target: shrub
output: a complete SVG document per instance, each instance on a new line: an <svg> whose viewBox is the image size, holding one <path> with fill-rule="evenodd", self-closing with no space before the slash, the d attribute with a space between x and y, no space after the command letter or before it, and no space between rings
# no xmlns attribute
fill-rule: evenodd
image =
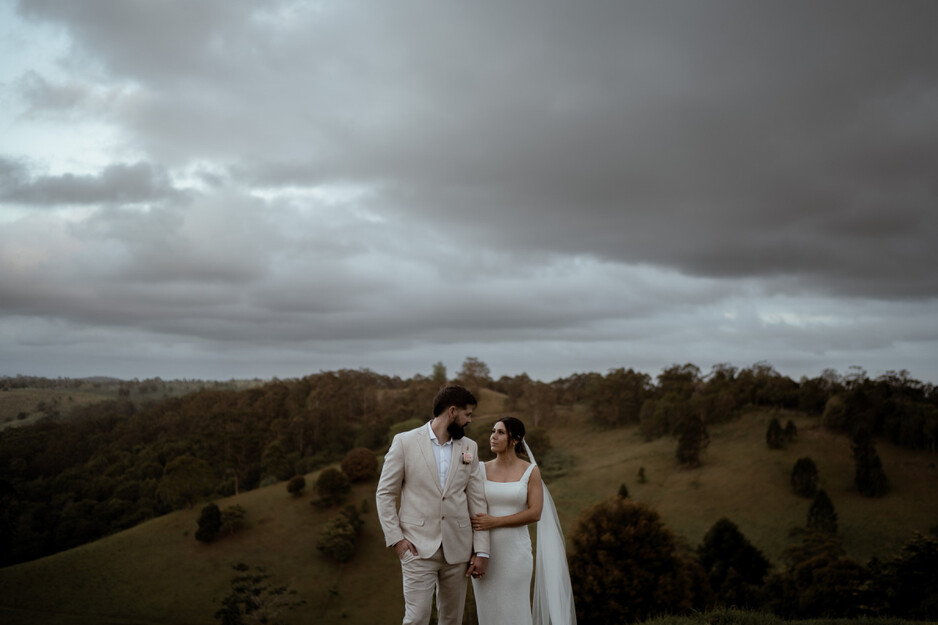
<svg viewBox="0 0 938 625"><path fill-rule="evenodd" d="M325 554L339 562L348 562L354 555L356 538L362 526L362 522L355 506L348 506L340 515L326 524L320 536L317 548Z"/></svg>
<svg viewBox="0 0 938 625"><path fill-rule="evenodd" d="M302 600L297 601L292 598L297 592L286 586L272 586L270 580L273 576L263 567L250 567L242 562L232 566L238 573L231 581L232 590L221 602L221 608L215 612L214 617L223 625L244 625L248 623L282 623L280 615L306 602Z"/></svg>
<svg viewBox="0 0 938 625"><path fill-rule="evenodd" d="M805 457L797 460L793 467L791 478L791 485L795 493L802 496L812 498L817 494L819 478L818 470L814 461L809 457Z"/></svg>
<svg viewBox="0 0 938 625"><path fill-rule="evenodd" d="M809 510L807 521L807 528L813 530L830 534L835 534L837 531L837 526L838 518L832 502L829 497L823 489L817 492Z"/></svg>
<svg viewBox="0 0 938 625"><path fill-rule="evenodd" d="M221 512L221 526L219 532L220 536L226 536L241 530L244 526L246 514L246 510L241 505L234 505L225 508Z"/></svg>
<svg viewBox="0 0 938 625"><path fill-rule="evenodd" d="M341 469L352 483L365 481L375 476L377 469L377 459L375 453L371 450L363 447L359 447L351 450L347 453L341 463Z"/></svg>
<svg viewBox="0 0 938 625"><path fill-rule="evenodd" d="M343 500L350 490L350 482L345 473L337 469L331 467L322 471L319 476L316 483L316 489L319 499L319 503L324 506L331 506L339 503Z"/></svg>
<svg viewBox="0 0 938 625"><path fill-rule="evenodd" d="M201 542L210 542L218 536L222 522L220 509L215 503L211 503L202 508L198 522L198 529L195 534L195 538Z"/></svg>
<svg viewBox="0 0 938 625"><path fill-rule="evenodd" d="M306 487L306 481L304 475L296 475L287 482L287 491L295 496L300 496Z"/></svg>
<svg viewBox="0 0 938 625"><path fill-rule="evenodd" d="M676 537L661 521L658 513L644 505L630 500L613 497L593 507L579 521L572 535L573 553L570 557L570 569L578 621L582 623L628 623L663 613L679 613L705 607L709 592L704 571L696 562L680 554Z"/></svg>

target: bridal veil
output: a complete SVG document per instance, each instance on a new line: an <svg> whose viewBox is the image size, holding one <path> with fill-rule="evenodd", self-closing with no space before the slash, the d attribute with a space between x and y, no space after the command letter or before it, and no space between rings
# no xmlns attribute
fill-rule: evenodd
<svg viewBox="0 0 938 625"><path fill-rule="evenodd" d="M577 625L571 584L566 556L566 547L555 505L547 487L542 478L543 490L543 507L540 519L537 523L534 593L532 603L533 625ZM523 440L526 453L532 464L537 465L535 458L527 442Z"/></svg>

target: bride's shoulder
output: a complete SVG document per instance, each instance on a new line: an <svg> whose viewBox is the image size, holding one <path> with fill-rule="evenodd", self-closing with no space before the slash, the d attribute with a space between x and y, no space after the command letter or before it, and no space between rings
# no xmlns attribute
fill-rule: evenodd
<svg viewBox="0 0 938 625"><path fill-rule="evenodd" d="M526 462L525 470L522 476L522 479L530 479L531 476L536 474L539 475L539 470L538 466L532 463Z"/></svg>

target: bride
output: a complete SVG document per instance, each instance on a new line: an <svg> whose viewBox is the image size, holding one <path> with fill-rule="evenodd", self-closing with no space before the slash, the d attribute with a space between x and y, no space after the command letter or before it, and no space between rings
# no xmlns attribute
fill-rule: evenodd
<svg viewBox="0 0 938 625"><path fill-rule="evenodd" d="M530 449L524 440L525 428L521 421L512 417L505 417L495 422L490 439L490 448L497 455L495 460L481 464L489 513L476 515L472 520L473 530L490 530L491 556L484 576L472 579L479 625L576 625L576 620L563 538L554 505ZM535 563L532 553L530 535L527 525L537 523L537 558ZM529 602L532 568L535 572L533 607ZM518 453L525 453L531 462L522 459Z"/></svg>

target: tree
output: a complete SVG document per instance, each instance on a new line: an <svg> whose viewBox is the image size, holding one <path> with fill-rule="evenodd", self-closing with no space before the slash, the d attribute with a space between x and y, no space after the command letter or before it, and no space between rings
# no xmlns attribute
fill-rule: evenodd
<svg viewBox="0 0 938 625"><path fill-rule="evenodd" d="M709 434L703 420L697 415L690 415L682 421L678 435L678 444L676 456L680 463L692 468L700 466L700 456L703 450L709 443Z"/></svg>
<svg viewBox="0 0 938 625"><path fill-rule="evenodd" d="M671 396L677 399L688 400L699 385L701 379L699 367L690 363L682 365L675 364L663 370L657 377L659 394L663 397Z"/></svg>
<svg viewBox="0 0 938 625"><path fill-rule="evenodd" d="M176 458L167 464L159 485L158 494L165 502L172 506L184 504L191 508L196 501L212 492L216 482L215 476L210 465L203 460L189 455L184 455Z"/></svg>
<svg viewBox="0 0 938 625"><path fill-rule="evenodd" d="M523 398L526 402L533 418L533 424L536 428L541 425L545 419L553 416L555 412L555 406L557 399L557 392L549 385L539 381L535 381L524 387L523 392Z"/></svg>
<svg viewBox="0 0 938 625"><path fill-rule="evenodd" d="M784 557L788 564L788 569L769 579L766 586L770 599L765 607L774 613L787 619L817 617L840 618L856 617L867 612L871 605L870 574L867 568L846 556L841 542L836 535L824 531L800 529L792 533L801 536L801 542L786 549Z"/></svg>
<svg viewBox="0 0 938 625"><path fill-rule="evenodd" d="M447 380L447 371L443 361L439 361L433 365L433 370L431 378L434 384L438 386L442 386L446 384Z"/></svg>
<svg viewBox="0 0 938 625"><path fill-rule="evenodd" d="M868 604L870 577L868 569L851 558L844 556L837 558L818 558L801 563L794 571L795 579L812 581L799 586L799 612L802 617L856 618L864 613Z"/></svg>
<svg viewBox="0 0 938 625"><path fill-rule="evenodd" d="M784 431L784 439L786 443L793 442L797 437L797 427L793 421L794 420L789 419L786 424Z"/></svg>
<svg viewBox="0 0 938 625"><path fill-rule="evenodd" d="M279 441L275 440L268 444L263 451L262 460L263 470L265 475L274 477L276 481L283 481L288 479L295 474L295 470L294 463L289 460L283 447Z"/></svg>
<svg viewBox="0 0 938 625"><path fill-rule="evenodd" d="M854 436L852 443L852 449L855 462L855 484L859 492L868 497L877 497L883 495L888 489L888 480L886 476L880 459L875 449L871 435L866 428L860 428Z"/></svg>
<svg viewBox="0 0 938 625"><path fill-rule="evenodd" d="M764 555L746 539L736 524L723 517L715 523L705 535L703 541L697 551L699 561L706 571L711 589L719 601L728 606L753 607L758 603L757 589L761 586L771 565Z"/></svg>
<svg viewBox="0 0 938 625"><path fill-rule="evenodd" d="M846 425L848 421L848 416L847 403L842 395L831 395L827 401L821 418L821 422L824 427L832 429L843 429Z"/></svg>
<svg viewBox="0 0 938 625"><path fill-rule="evenodd" d="M491 380L489 368L486 364L475 357L467 357L462 364L462 368L458 374L458 379L464 387L471 391L473 394L478 395L479 390L491 384Z"/></svg>
<svg viewBox="0 0 938 625"><path fill-rule="evenodd" d="M766 434L766 440L767 444L770 449L781 449L784 445L784 432L777 418L773 417L769 423Z"/></svg>
<svg viewBox="0 0 938 625"><path fill-rule="evenodd" d="M593 413L593 419L600 427L616 427L640 421L643 402L651 395L650 377L646 374L620 368L610 370L607 375L597 381L591 389L590 405Z"/></svg>
<svg viewBox="0 0 938 625"><path fill-rule="evenodd" d="M881 601L880 610L889 615L902 618L931 622L938 622L938 596L935 591L938 586L938 533L934 530L928 534L916 533L897 555L879 567L874 578L874 588Z"/></svg>
<svg viewBox="0 0 938 625"><path fill-rule="evenodd" d="M376 474L377 468L377 460L376 455L371 449L360 447L351 450L347 453L341 463L341 468L351 483L361 482L371 479Z"/></svg>
<svg viewBox="0 0 938 625"><path fill-rule="evenodd" d="M822 489L818 490L810 507L807 519L807 526L809 529L831 534L835 534L837 531L838 518L832 502L825 491Z"/></svg>
<svg viewBox="0 0 938 625"><path fill-rule="evenodd" d="M570 570L578 621L582 623L630 623L663 613L682 613L705 607L709 594L704 571L696 562L680 553L676 536L663 524L657 512L642 504L616 496L594 506L581 517L572 535L573 552L570 558Z"/></svg>
<svg viewBox="0 0 938 625"><path fill-rule="evenodd" d="M819 479L819 475L817 467L814 461L809 457L804 457L797 460L793 467L791 478L791 485L795 493L805 497L813 498L817 493Z"/></svg>
<svg viewBox="0 0 938 625"><path fill-rule="evenodd" d="M212 542L218 535L222 524L221 517L221 512L218 506L214 503L210 503L202 509L198 523L198 529L194 537L201 542Z"/></svg>
<svg viewBox="0 0 938 625"><path fill-rule="evenodd" d="M345 473L337 469L331 467L322 471L319 476L316 483L316 490L319 497L319 503L327 507L340 503L348 493L350 489L350 483L348 478Z"/></svg>
<svg viewBox="0 0 938 625"><path fill-rule="evenodd" d="M639 429L646 440L650 441L668 434L677 433L680 428L681 423L693 413L689 401L672 397L662 399L648 399L642 404L639 417L640 421Z"/></svg>

